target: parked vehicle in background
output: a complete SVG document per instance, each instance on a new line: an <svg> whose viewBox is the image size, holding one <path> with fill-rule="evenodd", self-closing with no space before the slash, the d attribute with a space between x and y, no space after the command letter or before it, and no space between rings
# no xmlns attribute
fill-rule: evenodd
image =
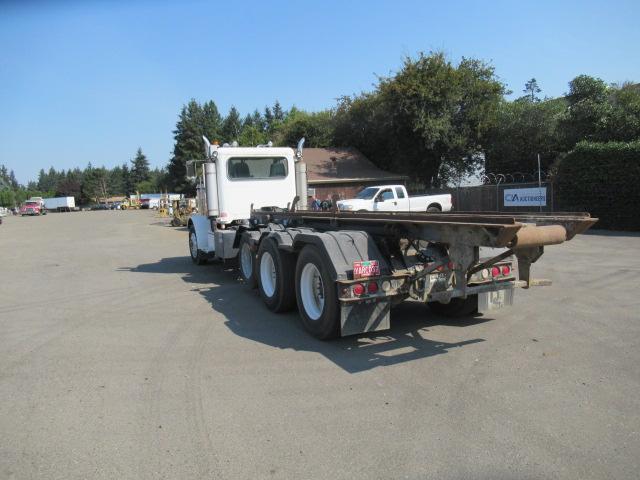
<svg viewBox="0 0 640 480"><path fill-rule="evenodd" d="M44 205L46 209L52 211L65 212L69 212L75 209L75 198L72 196L65 197L59 197L45 198L43 199Z"/></svg>
<svg viewBox="0 0 640 480"><path fill-rule="evenodd" d="M0 218L8 215L9 211L8 209L4 207L0 207Z"/></svg>
<svg viewBox="0 0 640 480"><path fill-rule="evenodd" d="M32 216L46 215L46 210L44 207L44 203L40 197L34 197L24 202L24 204L20 208L19 214L23 216L27 215ZM37 199L40 198L40 200Z"/></svg>
<svg viewBox="0 0 640 480"><path fill-rule="evenodd" d="M343 200L337 202L338 209L344 211L387 211L410 212L447 212L452 210L452 198L450 194L437 194L431 195L409 196L404 185L382 185L367 187L357 194L355 198Z"/></svg>
<svg viewBox="0 0 640 480"><path fill-rule="evenodd" d="M110 208L108 204L104 203L98 203L100 204L95 204L90 207L90 209L94 211L97 210L109 210Z"/></svg>
<svg viewBox="0 0 640 480"><path fill-rule="evenodd" d="M149 209L151 205L151 202L149 198L141 198L140 203L140 209Z"/></svg>

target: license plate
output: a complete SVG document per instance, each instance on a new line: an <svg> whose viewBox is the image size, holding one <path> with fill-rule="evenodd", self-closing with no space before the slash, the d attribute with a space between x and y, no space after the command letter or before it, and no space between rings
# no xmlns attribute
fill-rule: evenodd
<svg viewBox="0 0 640 480"><path fill-rule="evenodd" d="M505 289L496 291L482 293L478 294L478 308L480 312L496 310L513 305L513 289Z"/></svg>
<svg viewBox="0 0 640 480"><path fill-rule="evenodd" d="M380 276L380 271L379 262L376 260L370 260L368 261L355 261L353 264L353 275L354 279L369 277L374 276Z"/></svg>

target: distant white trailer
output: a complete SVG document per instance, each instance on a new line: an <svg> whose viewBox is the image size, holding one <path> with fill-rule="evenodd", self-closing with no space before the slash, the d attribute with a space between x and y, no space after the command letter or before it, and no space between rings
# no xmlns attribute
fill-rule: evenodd
<svg viewBox="0 0 640 480"><path fill-rule="evenodd" d="M47 210L63 212L67 212L71 211L75 209L75 199L72 195L67 197L62 197L44 198L44 205Z"/></svg>

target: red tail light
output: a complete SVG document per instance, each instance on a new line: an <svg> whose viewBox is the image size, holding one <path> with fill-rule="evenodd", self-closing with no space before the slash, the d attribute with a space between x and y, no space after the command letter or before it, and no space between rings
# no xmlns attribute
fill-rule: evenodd
<svg viewBox="0 0 640 480"><path fill-rule="evenodd" d="M511 270L509 266L505 265L501 267L502 276L503 275L509 275L509 274Z"/></svg>
<svg viewBox="0 0 640 480"><path fill-rule="evenodd" d="M370 282L367 287L368 293L373 294L375 294L378 290L378 284L375 282Z"/></svg>
<svg viewBox="0 0 640 480"><path fill-rule="evenodd" d="M352 288L354 295L359 296L363 295L365 291L365 290L364 286L360 283L355 283Z"/></svg>
<svg viewBox="0 0 640 480"><path fill-rule="evenodd" d="M491 272L492 276L495 277L499 276L500 274L500 268L496 267L492 267Z"/></svg>

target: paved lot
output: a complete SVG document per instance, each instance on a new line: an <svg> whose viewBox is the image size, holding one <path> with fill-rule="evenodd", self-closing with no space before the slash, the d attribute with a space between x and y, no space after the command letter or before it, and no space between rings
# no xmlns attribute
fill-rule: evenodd
<svg viewBox="0 0 640 480"><path fill-rule="evenodd" d="M32 218L8 218L0 231L0 479L56 479L327 478L494 479L509 478L636 479L640 468L640 236L630 235L585 235L563 246L550 247L535 270L538 277L553 277L555 286L519 293L514 309L456 323L432 315L423 305L405 304L392 313L392 330L380 336L348 338L329 343L318 342L303 332L295 314L275 315L264 309L256 293L239 284L235 273L215 265L195 267L187 257L186 232L168 227L151 212L87 212Z"/></svg>

